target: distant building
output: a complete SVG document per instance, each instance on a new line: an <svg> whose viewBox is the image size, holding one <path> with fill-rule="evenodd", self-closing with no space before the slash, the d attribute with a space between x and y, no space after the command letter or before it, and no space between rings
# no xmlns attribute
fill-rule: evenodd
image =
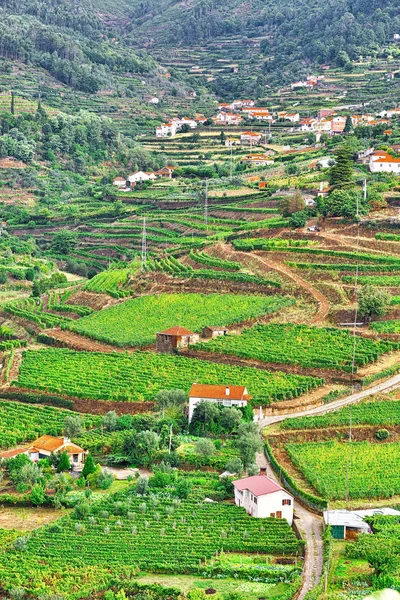
<svg viewBox="0 0 400 600"><path fill-rule="evenodd" d="M250 154L246 156L244 156L241 160L241 162L250 166L255 166L253 167L272 165L274 164L274 160L264 154Z"/></svg>
<svg viewBox="0 0 400 600"><path fill-rule="evenodd" d="M202 336L206 338L214 338L226 335L229 333L229 329L225 327L217 326L209 326L202 329Z"/></svg>
<svg viewBox="0 0 400 600"><path fill-rule="evenodd" d="M173 175L173 173L176 168L177 167L170 166L167 166L163 167L155 173L155 175L161 178L167 178L171 179Z"/></svg>
<svg viewBox="0 0 400 600"><path fill-rule="evenodd" d="M331 132L334 134L339 134L343 133L346 125L347 117L341 116L336 116L332 118L331 123Z"/></svg>
<svg viewBox="0 0 400 600"><path fill-rule="evenodd" d="M57 437L49 435L43 435L32 443L31 447L23 448L18 448L0 453L0 459L4 460L16 457L21 454L27 455L31 461L36 462L41 459L49 458L53 454L59 454L63 452L67 453L71 466L80 468L84 464L87 453L84 449L73 443L66 437Z"/></svg>
<svg viewBox="0 0 400 600"><path fill-rule="evenodd" d="M247 406L247 401L253 398L248 394L246 386L238 386L210 385L193 383L189 395L189 422L191 422L195 407L200 403L206 401L216 403L225 407L236 407L238 408Z"/></svg>
<svg viewBox="0 0 400 600"><path fill-rule="evenodd" d="M192 343L198 341L199 336L195 334L184 327L176 326L156 334L156 351L162 353L178 353L180 349L187 347Z"/></svg>
<svg viewBox="0 0 400 600"><path fill-rule="evenodd" d="M384 151L379 151L377 150L372 153L370 157L369 168L372 173L385 172L400 174L400 158L393 158L391 155Z"/></svg>
<svg viewBox="0 0 400 600"><path fill-rule="evenodd" d="M156 175L152 172L147 172L140 171L133 173L128 176L128 180L131 184L134 183L146 181L153 181L156 179Z"/></svg>
<svg viewBox="0 0 400 600"><path fill-rule="evenodd" d="M162 138L167 137L172 137L176 135L177 131L177 127L175 123L169 122L171 123L165 123L161 125L162 126L156 128L156 137Z"/></svg>
<svg viewBox="0 0 400 600"><path fill-rule="evenodd" d="M262 134L254 132L248 131L242 133L240 137L240 141L241 145L251 145L249 146L261 144L260 143L262 138Z"/></svg>
<svg viewBox="0 0 400 600"><path fill-rule="evenodd" d="M126 186L126 179L122 177L116 177L113 181L113 185L114 185L119 188L125 188Z"/></svg>
<svg viewBox="0 0 400 600"><path fill-rule="evenodd" d="M265 518L270 517L286 519L291 526L293 521L294 499L290 494L274 481L263 474L258 475L237 480L233 482L235 498L235 505L245 507L247 513L256 518Z"/></svg>

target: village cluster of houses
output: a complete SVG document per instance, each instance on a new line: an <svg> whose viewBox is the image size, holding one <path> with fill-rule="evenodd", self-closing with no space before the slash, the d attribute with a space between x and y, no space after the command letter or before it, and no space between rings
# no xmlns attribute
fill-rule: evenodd
<svg viewBox="0 0 400 600"><path fill-rule="evenodd" d="M156 128L156 137L160 138L173 137L186 126L192 130L197 128L198 124L204 124L208 119L203 115L197 114L195 118L191 119L186 117L180 118L173 118L169 121Z"/></svg>
<svg viewBox="0 0 400 600"><path fill-rule="evenodd" d="M151 172L138 171L131 174L126 178L120 176L116 177L113 181L113 185L117 187L119 191L128 191L133 190L137 183L148 181L154 181L158 179L166 178L171 179L174 171L177 168L173 166L164 166L160 170Z"/></svg>
<svg viewBox="0 0 400 600"><path fill-rule="evenodd" d="M310 131L319 134L325 133L331 135L343 134L346 126L347 117L338 115L333 109L321 109L318 113L317 117L310 117L304 118L299 121L299 130L305 132ZM389 119L396 114L397 108L386 112L386 118L376 118L373 114L351 115L352 126L355 128L360 125L369 126L375 126L381 124L390 125ZM390 129L385 132L391 134ZM382 117L385 115L379 115Z"/></svg>

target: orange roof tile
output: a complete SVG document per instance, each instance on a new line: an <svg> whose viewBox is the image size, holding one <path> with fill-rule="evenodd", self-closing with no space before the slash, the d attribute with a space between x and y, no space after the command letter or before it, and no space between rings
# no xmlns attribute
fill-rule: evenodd
<svg viewBox="0 0 400 600"><path fill-rule="evenodd" d="M159 333L167 335L179 336L186 335L193 335L193 332L192 332L185 328L180 326L176 326L171 328L170 328Z"/></svg>
<svg viewBox="0 0 400 600"><path fill-rule="evenodd" d="M6 459L13 458L16 456L27 452L27 448L16 448L16 449L4 451L5 452L0 453L0 458L2 459Z"/></svg>
<svg viewBox="0 0 400 600"><path fill-rule="evenodd" d="M246 393L246 386L239 386L211 385L194 383L191 388L189 395L191 397L210 399L241 400L250 400L252 397ZM229 390L229 394L226 394L227 390Z"/></svg>

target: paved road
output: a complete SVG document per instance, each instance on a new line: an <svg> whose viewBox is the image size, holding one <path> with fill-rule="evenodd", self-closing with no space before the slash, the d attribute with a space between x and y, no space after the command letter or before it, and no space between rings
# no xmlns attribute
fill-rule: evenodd
<svg viewBox="0 0 400 600"><path fill-rule="evenodd" d="M357 402L369 396L379 393L387 393L400 387L400 373L383 382L361 391L338 400L306 410L293 413L282 414L274 416L267 417L260 421L260 427L264 427L284 420L288 418L294 418L324 414L336 410L340 408Z"/></svg>
<svg viewBox="0 0 400 600"><path fill-rule="evenodd" d="M306 543L303 571L303 582L296 600L303 600L308 592L318 584L321 578L323 566L323 546L322 533L323 529L322 518L311 512L295 501L294 506L297 525ZM383 382L364 390L322 406L303 411L266 418L259 422L260 429L289 418L296 418L304 416L309 416L327 413L357 402L369 396L379 393L387 393L400 387L400 374ZM280 483L263 453L256 456L258 466L267 468L267 475L275 481Z"/></svg>

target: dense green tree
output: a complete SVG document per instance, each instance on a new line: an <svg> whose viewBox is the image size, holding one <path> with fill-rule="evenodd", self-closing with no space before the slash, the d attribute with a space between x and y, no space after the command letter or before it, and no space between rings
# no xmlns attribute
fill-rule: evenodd
<svg viewBox="0 0 400 600"><path fill-rule="evenodd" d="M94 460L91 454L88 454L81 474L83 478L86 478L93 473L94 473L96 469L96 464L95 466Z"/></svg>
<svg viewBox="0 0 400 600"><path fill-rule="evenodd" d="M288 217L297 212L304 210L306 205L300 190L296 190L295 194L283 197L279 202L279 210L284 217Z"/></svg>
<svg viewBox="0 0 400 600"><path fill-rule="evenodd" d="M53 239L52 237L51 247L54 252L58 254L67 254L71 253L74 249L77 243L77 234L74 232L66 229L62 229L54 234Z"/></svg>
<svg viewBox="0 0 400 600"><path fill-rule="evenodd" d="M57 467L57 471L60 473L65 471L69 471L71 468L70 461L67 452L64 451L60 454Z"/></svg>
<svg viewBox="0 0 400 600"><path fill-rule="evenodd" d="M64 425L64 436L70 439L77 437L82 433L83 429L83 423L82 418L78 415L70 415L65 418Z"/></svg>
<svg viewBox="0 0 400 600"><path fill-rule="evenodd" d="M336 163L330 168L330 186L341 186L352 183L353 178L353 169L354 163L352 159L353 153L352 148L348 145L340 146L335 153L335 159Z"/></svg>
<svg viewBox="0 0 400 600"><path fill-rule="evenodd" d="M370 285L362 286L358 293L358 311L360 316L368 321L375 317L380 317L384 315L390 304L391 298L391 294L385 290L385 289Z"/></svg>

